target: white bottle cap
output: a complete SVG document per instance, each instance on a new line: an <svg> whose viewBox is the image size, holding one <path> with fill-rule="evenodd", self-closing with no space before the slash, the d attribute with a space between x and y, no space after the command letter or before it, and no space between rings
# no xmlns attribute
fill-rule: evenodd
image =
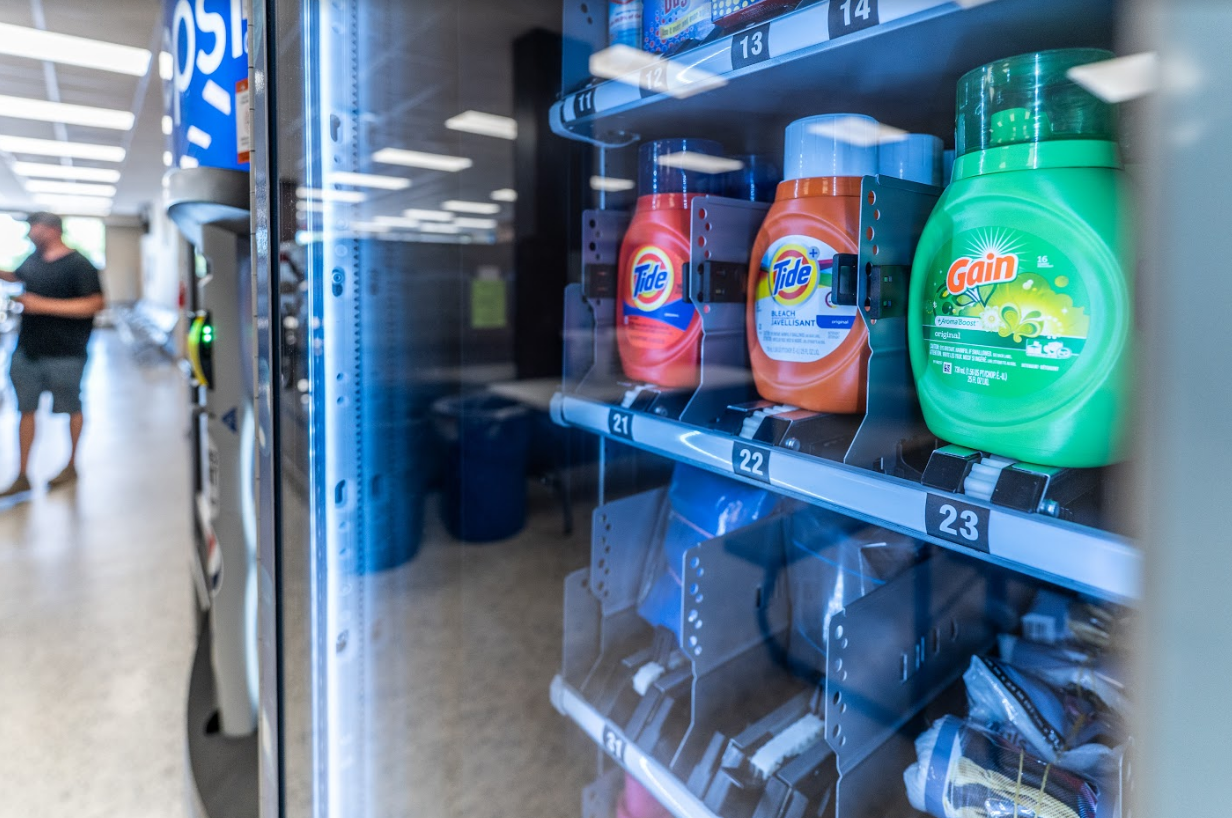
<svg viewBox="0 0 1232 818"><path fill-rule="evenodd" d="M823 177L861 177L877 173L878 138L880 127L876 120L867 116L855 114L828 114L803 118L790 124L785 133L784 180Z"/></svg>
<svg viewBox="0 0 1232 818"><path fill-rule="evenodd" d="M879 151L879 173L905 180L936 186L941 185L943 143L939 138L928 134L907 134L881 143Z"/></svg>

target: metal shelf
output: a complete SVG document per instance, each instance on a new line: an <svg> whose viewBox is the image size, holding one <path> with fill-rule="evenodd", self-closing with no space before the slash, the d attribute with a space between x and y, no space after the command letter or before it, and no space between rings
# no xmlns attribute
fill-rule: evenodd
<svg viewBox="0 0 1232 818"><path fill-rule="evenodd" d="M718 818L681 782L657 761L646 754L635 744L627 739L620 729L611 724L560 677L556 675L551 685L551 700L556 709L574 722L599 746L641 784L666 808L677 818Z"/></svg>
<svg viewBox="0 0 1232 818"><path fill-rule="evenodd" d="M1140 597L1142 564L1141 552L1125 539L1103 531L1064 522L1043 515L1018 513L966 496L933 491L913 482L735 438L729 435L560 393L552 400L552 416L559 424L578 427L681 462L772 488L778 492L855 516L1004 566L1029 575L1113 601L1133 603ZM958 515L969 509L977 517L981 535L972 546L965 543L959 522L952 542L937 534L940 512L949 503ZM760 453L765 462L763 469L751 474L745 452Z"/></svg>
<svg viewBox="0 0 1232 818"><path fill-rule="evenodd" d="M962 73L992 60L1028 51L1077 46L1111 47L1115 0L962 0L881 0L873 3L875 25L845 27L839 0L820 0L797 10L564 96L551 110L551 128L561 136L621 145L636 139L708 132L705 126L716 126L734 151L736 138L744 138L746 150L762 146L767 133L781 133L781 125L801 115L855 110L907 130L948 135L953 129L955 82Z"/></svg>

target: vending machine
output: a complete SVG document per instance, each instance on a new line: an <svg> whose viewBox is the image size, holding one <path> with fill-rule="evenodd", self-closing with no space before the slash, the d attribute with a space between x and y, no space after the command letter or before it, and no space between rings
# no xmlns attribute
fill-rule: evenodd
<svg viewBox="0 0 1232 818"><path fill-rule="evenodd" d="M1229 100L1228 14L1197 3L1036 0L523 0L349 0L320 4L267 0L254 4L254 106L262 135L254 146L256 320L274 339L260 357L275 423L273 581L264 586L262 677L275 686L274 780L262 814L330 816L580 815L589 818L826 818L1204 815L1202 776L1230 760L1216 720L1232 714L1216 691L1230 666L1210 653L1230 635L1221 606L1229 565L1218 464L1232 444L1214 373L1226 323L1206 315L1230 293L1216 261L1226 249L1226 186L1200 183L1199 162L1225 169L1232 130L1211 113Z"/></svg>

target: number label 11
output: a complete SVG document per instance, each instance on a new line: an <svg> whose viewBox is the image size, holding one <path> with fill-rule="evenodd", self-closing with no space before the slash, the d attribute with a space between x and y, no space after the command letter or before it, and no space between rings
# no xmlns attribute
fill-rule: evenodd
<svg viewBox="0 0 1232 818"><path fill-rule="evenodd" d="M732 457L733 472L737 475L770 484L770 449L763 446L738 441L733 444Z"/></svg>
<svg viewBox="0 0 1232 818"><path fill-rule="evenodd" d="M929 535L987 553L989 552L989 509L967 503L950 497L928 494L926 501L926 528Z"/></svg>

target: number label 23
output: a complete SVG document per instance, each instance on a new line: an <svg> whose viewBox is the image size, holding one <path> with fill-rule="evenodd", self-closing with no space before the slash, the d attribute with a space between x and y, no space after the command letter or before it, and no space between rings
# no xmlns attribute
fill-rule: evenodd
<svg viewBox="0 0 1232 818"><path fill-rule="evenodd" d="M952 498L929 494L926 501L926 527L929 535L936 537L984 552L989 552L989 510Z"/></svg>

